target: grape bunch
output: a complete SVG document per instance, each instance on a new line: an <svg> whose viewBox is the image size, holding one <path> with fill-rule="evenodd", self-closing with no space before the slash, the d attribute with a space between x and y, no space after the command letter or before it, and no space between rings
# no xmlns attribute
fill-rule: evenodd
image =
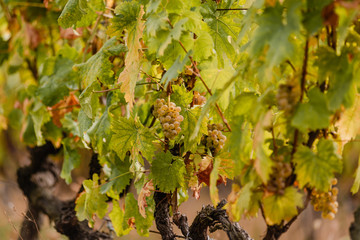
<svg viewBox="0 0 360 240"><path fill-rule="evenodd" d="M172 139L179 134L181 130L180 125L183 120L184 120L183 116L179 114L181 110L181 107L177 107L175 103L171 102L168 105L164 99L157 99L154 105L154 108L153 115L160 120L160 122L163 128L165 137L169 139Z"/></svg>
<svg viewBox="0 0 360 240"><path fill-rule="evenodd" d="M337 180L338 179L334 178L331 184L332 184L331 188L328 192L324 192L318 191L315 189L312 190L311 195L311 203L313 206L315 211L322 211L322 218L332 220L335 218L335 214L336 214L338 210L338 206L337 197L339 191L337 187L333 186L337 184Z"/></svg>
<svg viewBox="0 0 360 240"><path fill-rule="evenodd" d="M206 103L206 98L197 91L194 91L193 104L196 105L202 105Z"/></svg>
<svg viewBox="0 0 360 240"><path fill-rule="evenodd" d="M276 96L278 104L280 110L283 110L286 114L290 114L293 110L299 99L300 93L299 88L296 84L292 83L288 82L290 83L282 84L280 85Z"/></svg>
<svg viewBox="0 0 360 240"><path fill-rule="evenodd" d="M207 147L215 154L217 153L224 147L226 139L226 136L222 134L223 127L222 124L210 124L212 125L208 125L208 134L206 138L206 147Z"/></svg>
<svg viewBox="0 0 360 240"><path fill-rule="evenodd" d="M286 187L286 179L291 175L292 171L292 169L290 163L284 162L284 156L280 155L275 158L275 163L273 167L272 168L272 173L266 187L269 192L271 192L275 193L279 195L283 195Z"/></svg>

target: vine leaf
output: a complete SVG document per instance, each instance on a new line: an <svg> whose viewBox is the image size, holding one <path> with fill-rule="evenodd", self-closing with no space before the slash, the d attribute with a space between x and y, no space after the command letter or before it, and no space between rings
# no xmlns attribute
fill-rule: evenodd
<svg viewBox="0 0 360 240"><path fill-rule="evenodd" d="M95 81L90 85L80 94L79 99L81 107L81 108L84 112L90 119L94 119L97 113L97 111L100 107L99 96L95 91L97 91L101 90L101 87L99 82Z"/></svg>
<svg viewBox="0 0 360 240"><path fill-rule="evenodd" d="M360 97L358 94L355 99L354 104L351 108L347 109L342 115L340 119L341 120L337 122L336 126L338 129L337 133L338 131L341 140L344 141L348 141L356 137L356 135L360 133L360 126L357 121L354 121L354 119L360 119Z"/></svg>
<svg viewBox="0 0 360 240"><path fill-rule="evenodd" d="M296 188L292 187L287 187L285 190L284 195L276 195L276 194L265 196L262 201L263 205L266 222L271 225L280 224L284 220L289 220L293 217L298 214L297 208L301 208L303 205L302 194L298 192Z"/></svg>
<svg viewBox="0 0 360 240"><path fill-rule="evenodd" d="M69 0L66 4L61 14L58 19L59 25L64 28L75 27L83 27L88 26L95 20L97 16L96 11L103 11L105 7L104 2L100 0L89 0L91 1L83 0Z"/></svg>
<svg viewBox="0 0 360 240"><path fill-rule="evenodd" d="M150 130L141 124L138 118L131 118L127 119L123 117L111 116L111 129L113 133L110 146L118 155L120 159L124 159L127 152L130 150L132 158L138 156L141 162L143 162L142 158L139 155L139 151L150 163L154 154L154 147L152 142L156 139L155 138Z"/></svg>
<svg viewBox="0 0 360 240"><path fill-rule="evenodd" d="M125 37L125 43L129 50L125 58L125 68L120 74L118 79L118 83L122 83L120 88L121 92L125 93L125 99L131 108L133 105L135 90L136 83L138 79L140 70L140 63L143 55L142 48L140 41L142 37L145 25L142 19L144 12L143 6L141 6L140 9L136 24L136 28L132 31L127 30Z"/></svg>
<svg viewBox="0 0 360 240"><path fill-rule="evenodd" d="M101 49L84 63L77 64L72 68L79 71L84 85L86 87L92 84L93 82L98 80L105 85L113 84L114 80L113 75L115 74L112 70L113 66L109 59L109 57L118 55L122 52L126 52L126 47L122 44L116 45L117 39L114 37L107 41Z"/></svg>
<svg viewBox="0 0 360 240"><path fill-rule="evenodd" d="M144 218L140 213L138 207L138 203L133 194L131 193L130 193L126 195L125 202L125 214L124 218L129 222L130 219L134 219L135 221L136 228L137 232L140 236L148 236L149 234L149 229L152 225L153 221L153 213L149 211L149 209L146 210L146 217Z"/></svg>
<svg viewBox="0 0 360 240"><path fill-rule="evenodd" d="M140 191L140 193L138 197L138 205L140 214L145 218L146 218L146 208L148 205L146 199L146 198L150 196L151 194L155 189L152 180L151 180L147 182L146 182Z"/></svg>
<svg viewBox="0 0 360 240"><path fill-rule="evenodd" d="M184 175L186 171L184 162L179 158L174 157L169 151L165 153L163 152L157 153L152 163L151 170L151 179L153 179L154 185L158 187L160 191L167 193L173 192L177 188L181 187L185 185L184 180Z"/></svg>
<svg viewBox="0 0 360 240"><path fill-rule="evenodd" d="M65 138L67 139L64 139L62 145L63 145L64 153L64 160L60 176L64 179L65 179L66 183L69 184L72 182L71 171L75 168L77 168L80 164L81 158L80 160L80 155L77 150L71 147L73 144L69 138Z"/></svg>
<svg viewBox="0 0 360 240"><path fill-rule="evenodd" d="M342 172L342 163L340 158L336 153L336 149L333 142L329 140L321 139L317 145L317 153L312 152L310 149L302 145L298 149L294 156L295 170L299 184L300 188L304 187L308 184L309 186L314 187L320 191L328 191L330 184L335 172Z"/></svg>
<svg viewBox="0 0 360 240"><path fill-rule="evenodd" d="M115 231L116 235L119 236L127 235L131 230L131 228L126 222L124 210L122 210L117 200L113 200L113 208L111 212L109 213L109 217L111 221Z"/></svg>
<svg viewBox="0 0 360 240"><path fill-rule="evenodd" d="M69 88L67 87L67 83L69 78L72 71L73 61L67 58L64 58L60 56L56 58L52 72L45 75L40 79L40 85L36 92L36 93L46 106L52 106L62 99L69 94ZM51 59L47 60L51 62Z"/></svg>
<svg viewBox="0 0 360 240"><path fill-rule="evenodd" d="M300 8L302 4L301 1L291 0L285 2L283 6L278 3L273 7L267 7L261 15L257 19L258 27L252 39L250 50L251 54L256 55L262 54L263 49L268 46L269 47L266 54L267 66L272 67L279 64L286 59L291 58L295 53L295 41L291 38L295 35L299 34L301 26Z"/></svg>
<svg viewBox="0 0 360 240"><path fill-rule="evenodd" d="M115 156L113 161L107 161L106 163L109 167L111 169L111 173L109 176L109 182L106 183L101 186L100 192L103 194L108 193L106 194L114 199L119 199L119 194L123 192L125 190L126 186L130 184L130 180L132 179L132 174L133 173L129 172L130 164L129 160L127 157L123 162L119 157Z"/></svg>
<svg viewBox="0 0 360 240"><path fill-rule="evenodd" d="M108 207L107 201L107 197L100 193L99 178L97 174L93 174L93 179L86 180L83 182L84 190L79 196L76 200L76 205L75 209L76 211L76 215L80 221L87 220L92 227L94 224L94 215L96 214L99 218L103 218L106 215Z"/></svg>
<svg viewBox="0 0 360 240"><path fill-rule="evenodd" d="M314 130L318 129L327 128L330 123L330 117L331 113L328 109L328 107L325 95L317 88L313 88L308 92L309 102L300 104L296 110L293 118L291 122L292 125L302 131L306 131L307 129Z"/></svg>

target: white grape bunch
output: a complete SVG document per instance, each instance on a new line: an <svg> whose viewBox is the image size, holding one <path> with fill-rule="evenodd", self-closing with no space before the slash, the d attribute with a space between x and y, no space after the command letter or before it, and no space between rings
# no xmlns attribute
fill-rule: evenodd
<svg viewBox="0 0 360 240"><path fill-rule="evenodd" d="M181 109L181 107L176 106L176 104L172 102L171 101L168 105L164 99L157 99L154 105L154 109L153 114L155 117L159 119L164 131L164 136L169 139L173 139L175 137L181 132L181 128L180 125L181 123L184 119L182 115L180 115Z"/></svg>

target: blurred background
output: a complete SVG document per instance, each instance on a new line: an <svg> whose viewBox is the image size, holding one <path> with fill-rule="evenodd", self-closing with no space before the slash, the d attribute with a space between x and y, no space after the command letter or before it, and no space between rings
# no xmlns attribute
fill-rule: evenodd
<svg viewBox="0 0 360 240"><path fill-rule="evenodd" d="M344 169L342 177L338 176L339 182L337 186L340 190L339 197L339 211L334 220L323 220L320 213L314 211L310 204L290 228L288 232L282 235L281 240L316 240L320 239L331 240L349 240L349 227L353 219L353 212L360 206L359 195L351 195L350 191L353 181L352 176L357 166L359 157L360 143L356 141L345 144L343 153L344 157ZM20 138L9 130L3 130L0 136L0 239L18 239L22 221L27 209L27 200L17 186L16 177L16 171L18 167L26 165L30 163L25 146L16 140ZM82 155L82 161L81 166L73 171L73 182L69 186L62 180L59 181L54 193L57 197L63 200L73 199L76 195L80 187L80 183L88 176L88 165L90 157L89 153L84 152ZM199 201L192 197L192 193L189 191L189 200L180 206L180 211L188 216L190 224L203 205L211 204L208 187L203 187L201 191L201 196ZM243 219L238 223L255 239L262 239L266 231L266 226L260 212L257 218L247 219ZM67 239L56 232L51 223L44 216L44 224L40 231L40 239ZM138 236L134 229L129 235L116 239L161 239L159 235L151 232L148 238ZM227 185L219 185L219 193L221 198L225 198L231 192L231 181L228 181ZM218 231L210 236L217 240L228 239L222 231ZM62 164L62 157L60 153L59 155L51 158L60 168ZM106 229L106 225L100 221L95 227L99 229ZM174 230L179 234L181 234L179 230L174 225ZM130 191L135 193L135 190L131 186ZM151 229L156 230L155 225Z"/></svg>

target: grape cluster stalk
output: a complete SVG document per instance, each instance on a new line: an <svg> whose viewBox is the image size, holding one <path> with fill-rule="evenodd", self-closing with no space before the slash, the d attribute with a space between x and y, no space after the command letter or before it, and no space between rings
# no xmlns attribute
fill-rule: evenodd
<svg viewBox="0 0 360 240"><path fill-rule="evenodd" d="M175 138L181 131L180 123L181 125L181 123L184 119L182 115L180 115L181 109L181 107L176 106L176 104L172 102L171 101L168 105L164 99L157 99L154 105L154 109L153 114L155 117L159 119L162 126L163 127L164 135L166 138L171 139Z"/></svg>

